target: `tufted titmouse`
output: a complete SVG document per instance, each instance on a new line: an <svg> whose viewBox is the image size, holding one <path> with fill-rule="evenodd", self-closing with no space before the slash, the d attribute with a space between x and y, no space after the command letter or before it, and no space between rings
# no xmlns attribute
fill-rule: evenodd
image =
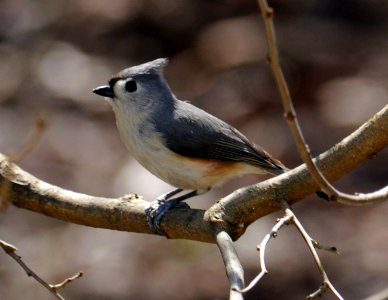
<svg viewBox="0 0 388 300"><path fill-rule="evenodd" d="M92 91L98 95L106 97L111 105L115 114L117 126L122 140L131 154L147 169L161 179L178 189L158 197L156 204L151 205L148 211L150 227L157 233L161 233L159 223L162 217L169 207L181 201L205 192L218 185L236 176L250 173L263 174L261 173L282 174L288 170L280 161L273 158L263 149L249 141L245 136L232 126L187 102L178 100L171 91L163 75L163 69L167 64L169 60L161 58L150 62L129 68L123 70L109 80L109 85L98 87ZM169 198L188 188L194 190L179 197ZM160 210L160 203L164 208Z"/></svg>

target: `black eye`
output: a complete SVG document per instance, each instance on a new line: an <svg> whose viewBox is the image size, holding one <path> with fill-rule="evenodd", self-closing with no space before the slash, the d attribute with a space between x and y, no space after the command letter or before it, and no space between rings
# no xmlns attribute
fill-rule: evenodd
<svg viewBox="0 0 388 300"><path fill-rule="evenodd" d="M135 81L131 79L126 82L125 87L126 91L131 93L136 91L137 89L137 85Z"/></svg>

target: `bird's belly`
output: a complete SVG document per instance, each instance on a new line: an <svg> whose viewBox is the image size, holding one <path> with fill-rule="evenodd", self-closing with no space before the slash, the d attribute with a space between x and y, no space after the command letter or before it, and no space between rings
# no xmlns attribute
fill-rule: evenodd
<svg viewBox="0 0 388 300"><path fill-rule="evenodd" d="M159 178L173 186L184 189L207 189L215 184L209 181L207 174L209 168L208 164L200 163L183 157L169 150L164 149L162 150L146 154L135 156L139 163L149 171Z"/></svg>
<svg viewBox="0 0 388 300"><path fill-rule="evenodd" d="M122 139L132 156L149 171L164 181L178 188L199 190L200 189L207 189L219 185L232 178L241 175L249 173L263 173L261 169L252 166L245 163L219 160L185 157L170 150L163 144L161 136L155 133L148 132L147 136L140 136L137 132L136 135L132 132L125 131L120 132Z"/></svg>
<svg viewBox="0 0 388 300"><path fill-rule="evenodd" d="M261 173L261 170L243 163L222 161L218 160L212 160L184 157L173 152L167 153L161 151L160 155L155 155L154 159L150 159L152 156L142 157L137 160L147 169L152 173L164 181L176 187L184 189L190 189L197 190L208 189L221 184L234 177L249 173Z"/></svg>

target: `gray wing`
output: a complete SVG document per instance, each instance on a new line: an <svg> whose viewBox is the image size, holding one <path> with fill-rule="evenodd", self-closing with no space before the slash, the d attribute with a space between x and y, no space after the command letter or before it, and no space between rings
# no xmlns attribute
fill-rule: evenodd
<svg viewBox="0 0 388 300"><path fill-rule="evenodd" d="M178 101L176 109L172 112L158 118L157 128L162 135L169 149L182 156L207 159L213 159L230 161L243 162L262 168L269 172L276 174L282 174L286 169L281 162L271 157L266 151L250 142L245 136L236 129L226 123L202 110L188 103Z"/></svg>

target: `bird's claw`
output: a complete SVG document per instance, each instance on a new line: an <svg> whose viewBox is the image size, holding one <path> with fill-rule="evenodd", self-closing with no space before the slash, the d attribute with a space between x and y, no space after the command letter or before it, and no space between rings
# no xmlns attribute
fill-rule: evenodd
<svg viewBox="0 0 388 300"><path fill-rule="evenodd" d="M160 228L160 224L162 219L167 212L169 210L173 207L186 207L188 206L185 202L177 201L173 199L167 200L161 197L152 202L150 202L149 206L145 209L145 213L149 227L150 227L151 231L157 234L166 236L166 233Z"/></svg>

